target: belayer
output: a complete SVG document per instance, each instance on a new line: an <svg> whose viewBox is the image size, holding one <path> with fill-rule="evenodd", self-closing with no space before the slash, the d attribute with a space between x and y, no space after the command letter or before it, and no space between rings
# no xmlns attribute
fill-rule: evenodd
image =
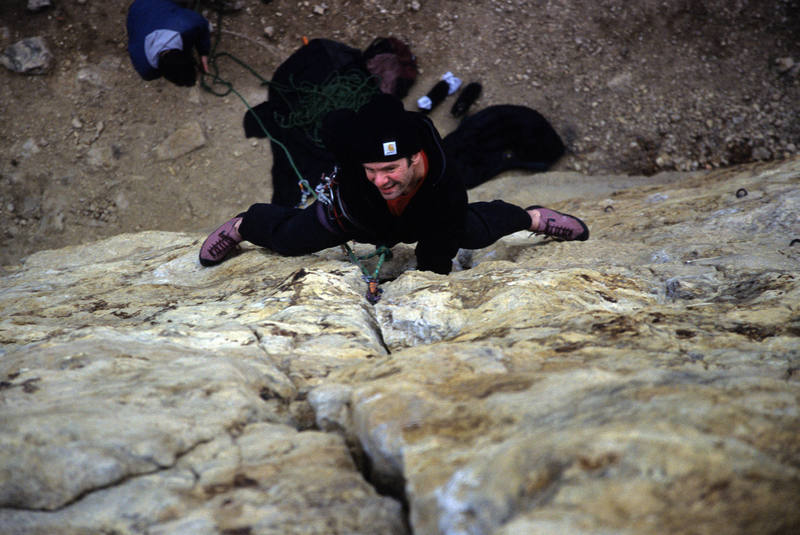
<svg viewBox="0 0 800 535"><path fill-rule="evenodd" d="M132 64L141 77L147 81L163 77L176 85L190 87L196 83L196 63L193 55L194 49L199 54L201 72L208 73L208 57L211 47L209 23L202 15L190 9L184 8L169 0L135 0L129 8L126 22L128 37L128 50Z"/></svg>
<svg viewBox="0 0 800 535"><path fill-rule="evenodd" d="M469 203L461 178L446 161L440 136L430 119L418 112L406 111L400 99L387 94L379 94L358 110L336 110L326 115L322 127L323 142L334 155L339 166L333 181L329 203L319 199L307 208L297 208L265 203L253 204L249 209L226 222L209 235L200 248L199 260L203 266L212 266L223 261L245 240L286 256L304 255L353 241L391 247L399 243L417 243L415 251L418 269L448 275L458 249L483 249L506 235L525 230L563 240L587 240L589 229L580 219L540 206L521 207L499 200Z"/></svg>

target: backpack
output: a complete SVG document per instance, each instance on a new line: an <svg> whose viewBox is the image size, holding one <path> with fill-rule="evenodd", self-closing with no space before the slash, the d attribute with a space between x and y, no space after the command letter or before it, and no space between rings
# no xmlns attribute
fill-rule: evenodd
<svg viewBox="0 0 800 535"><path fill-rule="evenodd" d="M564 154L565 146L560 137L547 120L538 112L528 107L515 105L495 105L484 109L464 119L457 128L443 139L443 148L449 165L460 174L467 189L478 186L502 172L513 169L522 169L534 172L544 172Z"/></svg>
<svg viewBox="0 0 800 535"><path fill-rule="evenodd" d="M364 50L363 57L367 70L378 78L381 91L395 96L402 99L408 94L410 88L417 79L418 71L415 55L411 51L408 45L395 37L378 37Z"/></svg>

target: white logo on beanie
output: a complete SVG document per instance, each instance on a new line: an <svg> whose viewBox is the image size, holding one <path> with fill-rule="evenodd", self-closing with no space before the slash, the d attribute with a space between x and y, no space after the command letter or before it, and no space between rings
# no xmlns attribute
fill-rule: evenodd
<svg viewBox="0 0 800 535"><path fill-rule="evenodd" d="M389 156L397 154L397 148L396 141L391 141L383 143L383 152L384 156Z"/></svg>

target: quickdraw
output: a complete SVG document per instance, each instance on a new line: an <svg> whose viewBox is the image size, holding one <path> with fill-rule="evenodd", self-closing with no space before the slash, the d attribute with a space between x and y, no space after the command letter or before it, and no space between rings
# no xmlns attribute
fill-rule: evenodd
<svg viewBox="0 0 800 535"><path fill-rule="evenodd" d="M378 287L379 282L376 280L367 280L368 284L368 288L367 292L365 296L368 301L372 304L374 304L378 302L382 293L383 293L383 289Z"/></svg>
<svg viewBox="0 0 800 535"><path fill-rule="evenodd" d="M380 300L383 290L379 285L379 272L385 260L391 258L391 249L383 245L377 246L375 252L362 256L357 256L351 247L346 243L340 247L350 260L360 268L363 274L363 279L367 284L367 290L365 296L368 302L374 305ZM323 174L318 185L312 190L307 181L303 180L300 184L302 195L301 205L305 205L309 197L313 197L317 200L329 206L335 211L335 191L336 177L340 168L335 165L333 171L329 174ZM371 274L364 265L363 261L378 255L378 260L375 270Z"/></svg>
<svg viewBox="0 0 800 535"><path fill-rule="evenodd" d="M301 198L296 207L307 207L310 198L313 198L329 206L333 206L334 198L333 186L339 170L338 166L334 166L333 170L329 175L323 174L320 179L320 183L313 190L308 181L302 178L299 179L298 186L301 191Z"/></svg>
<svg viewBox="0 0 800 535"><path fill-rule="evenodd" d="M352 249L347 244L343 244L342 249L352 262L359 266L363 274L363 279L367 284L367 290L365 296L368 302L374 305L379 301L384 290L379 287L379 273L383 263L386 259L390 259L392 255L390 248L383 245L377 246L375 251L370 254L362 256L356 256ZM378 260L374 271L371 275L361 261L371 258L378 255Z"/></svg>

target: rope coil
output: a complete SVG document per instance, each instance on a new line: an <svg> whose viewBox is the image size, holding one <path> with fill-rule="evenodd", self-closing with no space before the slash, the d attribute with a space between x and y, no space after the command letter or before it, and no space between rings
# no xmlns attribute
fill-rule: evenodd
<svg viewBox="0 0 800 535"><path fill-rule="evenodd" d="M270 91L275 91L287 104L290 110L286 117L275 111L274 117L277 124L286 129L298 127L319 147L323 147L320 132L322 119L329 112L339 109L359 109L371 99L376 93L375 85L371 83L375 77L356 71L348 73L334 73L319 85L304 81L296 83L291 75L288 86L269 81ZM289 95L295 96L298 106L294 109L290 104Z"/></svg>

